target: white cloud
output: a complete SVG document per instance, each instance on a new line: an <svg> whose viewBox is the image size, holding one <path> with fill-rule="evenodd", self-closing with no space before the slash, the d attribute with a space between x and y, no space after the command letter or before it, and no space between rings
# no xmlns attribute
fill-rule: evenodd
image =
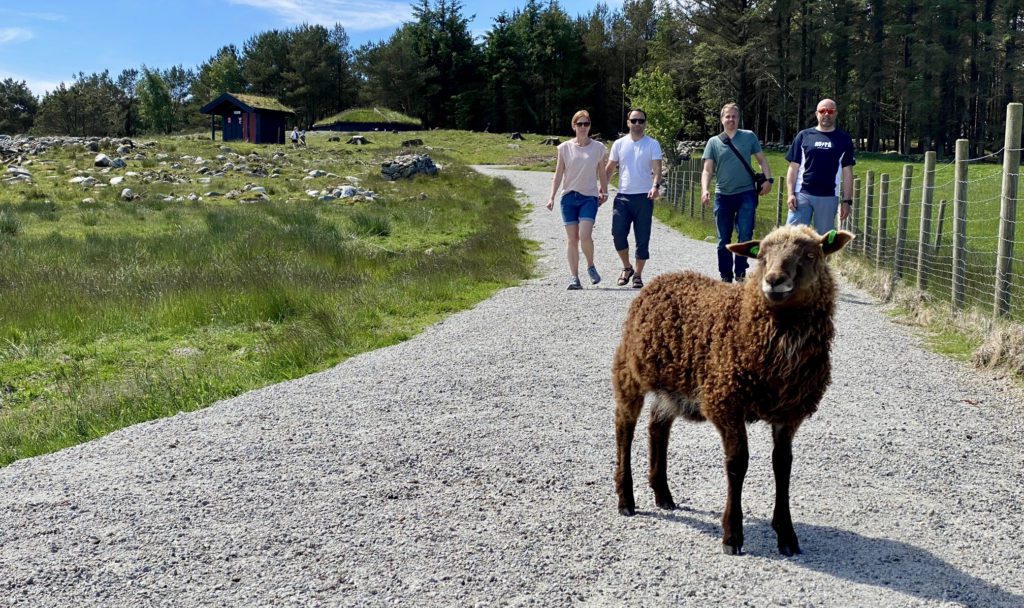
<svg viewBox="0 0 1024 608"><path fill-rule="evenodd" d="M6 28L0 28L0 44L14 43L28 40L33 37L31 30L25 28L13 27L8 27Z"/></svg>
<svg viewBox="0 0 1024 608"><path fill-rule="evenodd" d="M68 19L65 15L54 13L44 13L19 11L11 9L0 9L0 14L12 15L18 17L34 20L51 21L65 21Z"/></svg>
<svg viewBox="0 0 1024 608"><path fill-rule="evenodd" d="M41 98L46 93L55 90L62 81L22 75L0 69L0 80L12 79L16 82L25 82L28 87L36 96ZM71 79L67 79L62 82L70 83Z"/></svg>
<svg viewBox="0 0 1024 608"><path fill-rule="evenodd" d="M407 1L366 0L229 0L232 4L245 5L267 10L278 14L291 24L307 23L324 25L329 27L339 22L347 31L373 30L396 26L411 19L412 15L411 5Z"/></svg>

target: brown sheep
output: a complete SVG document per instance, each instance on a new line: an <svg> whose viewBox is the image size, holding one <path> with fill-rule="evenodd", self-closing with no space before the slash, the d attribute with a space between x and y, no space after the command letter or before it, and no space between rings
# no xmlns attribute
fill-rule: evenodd
<svg viewBox="0 0 1024 608"><path fill-rule="evenodd" d="M824 258L841 249L854 238L850 232L832 231L822 237L806 226L782 226L761 240L727 245L731 252L760 260L747 283L732 286L690 271L663 275L651 282L631 304L613 364L612 377L616 403L617 466L615 476L620 513L631 517L636 512L631 469L631 445L646 393L653 393L649 430L649 479L658 508L675 509L666 474L667 449L672 423L678 415L693 421L710 421L717 427L723 442L728 488L722 523L724 552L740 555L743 543L741 493L748 462L746 423L762 420L771 425L774 444L772 459L777 491L772 525L777 534L779 551L785 555L801 553L788 506L793 437L803 420L813 414L830 381L830 348L834 333L835 282Z"/></svg>

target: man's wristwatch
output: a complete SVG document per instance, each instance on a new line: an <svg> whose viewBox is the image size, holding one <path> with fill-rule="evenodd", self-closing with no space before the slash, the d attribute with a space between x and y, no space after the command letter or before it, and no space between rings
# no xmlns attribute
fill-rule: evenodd
<svg viewBox="0 0 1024 608"><path fill-rule="evenodd" d="M853 200L851 199L844 199L840 202L843 204L848 204L852 206Z"/></svg>
<svg viewBox="0 0 1024 608"><path fill-rule="evenodd" d="M774 184L774 178L772 177L768 177L767 180L768 183L773 184Z"/></svg>

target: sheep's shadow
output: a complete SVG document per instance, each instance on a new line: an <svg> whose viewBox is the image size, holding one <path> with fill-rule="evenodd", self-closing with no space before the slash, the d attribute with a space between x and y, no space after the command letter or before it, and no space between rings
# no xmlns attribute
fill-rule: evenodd
<svg viewBox="0 0 1024 608"><path fill-rule="evenodd" d="M882 538L872 538L835 527L795 523L804 554L787 559L776 552L776 536L768 520L747 517L744 528L746 540L745 550L773 559L785 559L788 563L824 573L856 583L890 589L926 600L956 602L969 606L1014 607L1024 606L1024 596L1007 591L996 585L966 573L928 551L903 542ZM714 539L716 551L721 538L721 529L715 514L685 508L669 512L641 512L637 514L683 523ZM704 520L703 515L712 516L712 521Z"/></svg>

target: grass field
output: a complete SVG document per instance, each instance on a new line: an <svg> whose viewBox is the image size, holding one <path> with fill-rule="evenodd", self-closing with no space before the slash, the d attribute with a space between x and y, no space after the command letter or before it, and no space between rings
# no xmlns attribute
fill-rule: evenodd
<svg viewBox="0 0 1024 608"><path fill-rule="evenodd" d="M123 169L105 172L92 166L94 154L65 148L32 159L33 184L0 185L0 464L72 445L140 421L198 408L241 392L329 367L353 355L409 338L430 324L530 275L530 245L520 240L514 227L521 214L511 184L475 175L466 164L494 164L534 170L553 170L555 150L534 133L512 141L504 134L439 131L363 134L373 143L360 147L327 140L336 133L309 133L307 148L212 142L201 136L163 138ZM999 165L972 164L969 213L973 271L990 279L989 261L998 211ZM408 152L427 152L442 168L439 177L387 182L379 174L380 161ZM932 317L934 349L964 357L979 345L979 333L950 327L941 315ZM715 238L709 209L704 220L669 201L657 207L658 217L695 238ZM856 174L868 169L891 175L889 233L894 234L902 162L862 156ZM306 192L352 183L376 195L322 202ZM935 201L952 198L952 166L939 164ZM775 192L758 207L758 235L775 224ZM920 204L920 168L916 170L908 233L916 238ZM883 273L862 262L858 267L864 283L881 282ZM775 175L784 175L785 161L780 153L768 153ZM100 185L86 188L68 183L74 177L94 177ZM937 253L948 252L951 208ZM401 141L419 137L425 146L402 150ZM139 198L121 201L121 187L133 188ZM114 175L126 178L124 185L105 186ZM327 176L307 179L310 170L329 172ZM944 288L938 277L931 284L937 295ZM219 175L226 162L237 166Z"/></svg>
<svg viewBox="0 0 1024 608"><path fill-rule="evenodd" d="M309 148L222 144L194 138L164 138L123 169L105 173L91 165L95 154L67 149L47 153L26 166L34 175L32 185L0 186L0 344L0 463L59 449L140 421L198 408L243 391L329 367L357 353L405 340L444 316L471 305L530 274L529 244L521 241L515 228L521 211L510 183L476 175L459 160L476 160L459 151L483 148L469 136L450 133L431 156L443 167L438 177L386 182L379 174L379 162L398 153L393 134L377 137L375 145L359 147L327 142L323 134L311 134ZM309 196L305 191L351 182L378 195L325 202ZM75 176L91 176L104 185L114 176L126 176L124 185L84 187L67 183ZM124 202L119 193L127 185L140 197ZM266 198L245 190L247 184L266 188ZM335 175L304 180L315 168ZM207 195L211 191L239 193L236 198ZM229 161L237 168L211 178Z"/></svg>

